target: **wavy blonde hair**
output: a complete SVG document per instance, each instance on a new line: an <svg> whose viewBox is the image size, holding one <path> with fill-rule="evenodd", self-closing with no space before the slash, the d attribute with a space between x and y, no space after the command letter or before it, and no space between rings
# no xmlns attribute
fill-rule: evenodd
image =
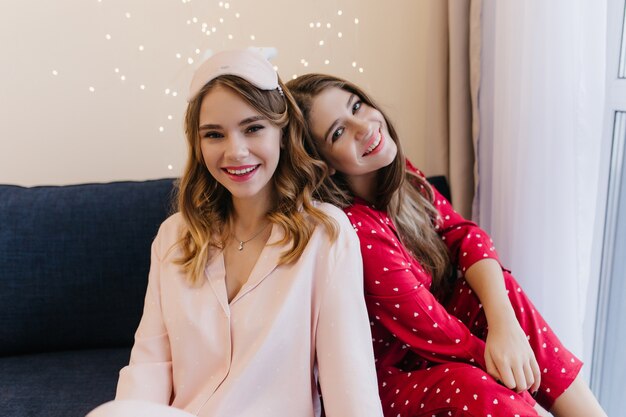
<svg viewBox="0 0 626 417"><path fill-rule="evenodd" d="M396 226L401 240L404 245L432 275L431 291L441 299L448 295L451 285L452 269L447 248L437 233L435 227L438 222L438 212L433 204L434 196L432 189L425 179L407 170L405 157L395 129L387 116L363 90L348 81L327 74L306 74L288 82L287 85L303 113L307 129L310 133L310 113L314 98L328 88L336 87L356 95L365 103L381 112L384 118L391 136L397 147L397 155L392 163L378 171L375 195L377 200L372 202L377 208L386 210ZM344 208L353 204L354 197L344 176L338 172L329 179L333 184L324 188L326 194L320 197L322 200ZM319 158L320 152L316 149L312 156Z"/></svg>
<svg viewBox="0 0 626 417"><path fill-rule="evenodd" d="M291 243L290 247L281 254L278 264L287 264L296 261L304 250L317 224L322 224L334 242L337 235L337 226L335 221L313 205L313 195L324 194L328 170L324 163L312 158L305 148L305 142L310 143L311 139L306 133L303 116L290 93L279 78L283 94L276 90L260 90L242 78L232 75L222 75L208 82L188 105L184 123L188 149L188 158L184 172L179 182L177 201L177 209L182 214L186 227L179 242L183 255L177 260L187 274L191 284L201 284L206 263L210 260L214 249L223 249L228 235L228 223L233 209L231 196L227 189L212 177L205 165L201 150L199 129L201 104L205 96L217 85L231 90L262 115L273 125L282 130L282 141L278 165L271 180L274 191L273 206L266 215L269 221L282 227L285 235L278 245Z"/></svg>

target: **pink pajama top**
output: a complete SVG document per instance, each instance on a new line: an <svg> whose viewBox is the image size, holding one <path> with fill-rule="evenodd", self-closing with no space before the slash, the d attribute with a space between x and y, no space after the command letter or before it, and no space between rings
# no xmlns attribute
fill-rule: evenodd
<svg viewBox="0 0 626 417"><path fill-rule="evenodd" d="M190 287L181 268L172 261L181 255L176 243L184 227L182 216L177 212L163 223L152 246L151 265L143 315L137 330L129 364L120 371L116 399L138 399L174 406L199 416L249 417L276 416L303 417L321 415L318 381L327 417L382 416L375 371L369 324L363 294L362 262L358 239L343 212L329 204L318 204L320 208L339 224L338 238L333 243L321 225L316 228L301 257L293 264L277 266L280 255L287 247L274 244L283 237L282 229L274 224L269 239L247 281L230 303L227 298L223 253L218 251L207 264L205 281L198 287Z"/></svg>

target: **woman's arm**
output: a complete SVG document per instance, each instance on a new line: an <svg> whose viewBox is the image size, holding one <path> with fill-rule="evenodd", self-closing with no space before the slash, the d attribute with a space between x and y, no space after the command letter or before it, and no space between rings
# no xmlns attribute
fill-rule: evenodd
<svg viewBox="0 0 626 417"><path fill-rule="evenodd" d="M337 214L340 227L339 235L331 250L333 254L328 258L332 260L326 276L319 278L327 281L320 307L316 331L316 351L320 383L325 413L329 417L382 417L382 409L379 397L369 323L363 293L362 261L357 238L342 212Z"/></svg>
<svg viewBox="0 0 626 417"><path fill-rule="evenodd" d="M161 260L159 256L159 250L160 234L152 244L150 269L143 313L140 323L136 332L129 365L121 369L117 387L116 400L124 399L129 400L142 400L169 405L172 392L172 370L169 337L163 320L161 308L160 275Z"/></svg>
<svg viewBox="0 0 626 417"><path fill-rule="evenodd" d="M476 293L482 304L488 324L488 331L485 352L485 360L488 373L498 379L506 386L519 392L526 390L533 392L539 388L541 377L539 366L527 338L516 317L508 297L499 263L492 259L485 259L475 263L467 270L465 277L468 283Z"/></svg>
<svg viewBox="0 0 626 417"><path fill-rule="evenodd" d="M484 309L488 325L488 331L485 348L485 362L487 372L506 386L519 392L530 389L533 393L540 385L541 376L538 364L525 334L516 318L505 288L502 270L494 245L488 234L474 223L465 219L456 212L451 205L433 186L434 198L433 202L439 213L440 219L438 231L449 250L451 261L463 274L468 283L479 299ZM423 175L417 170L417 175Z"/></svg>

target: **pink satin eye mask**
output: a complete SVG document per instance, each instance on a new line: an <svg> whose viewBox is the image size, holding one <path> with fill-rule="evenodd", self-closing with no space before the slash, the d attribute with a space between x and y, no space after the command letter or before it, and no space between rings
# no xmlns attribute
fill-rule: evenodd
<svg viewBox="0 0 626 417"><path fill-rule="evenodd" d="M188 102L192 100L208 82L222 75L232 75L239 76L260 89L265 90L281 90L278 83L278 75L268 60L262 54L250 49L244 49L242 50L230 50L217 53L205 61L194 73L190 86L188 98Z"/></svg>

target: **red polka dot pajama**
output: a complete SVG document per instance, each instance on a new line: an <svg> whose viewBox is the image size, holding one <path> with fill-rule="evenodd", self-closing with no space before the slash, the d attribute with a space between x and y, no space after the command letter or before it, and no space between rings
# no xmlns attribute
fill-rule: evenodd
<svg viewBox="0 0 626 417"><path fill-rule="evenodd" d="M384 211L377 210L358 197L353 205L345 210L359 237L363 256L366 297L371 323L381 399L386 416L536 416L533 406L535 402L528 392L518 394L498 383L486 371L484 356L487 322L480 302L465 279L459 277L448 300L442 306L429 290L432 278L403 246L398 238L394 224ZM508 271L503 269L506 288L517 318L528 338L542 372L541 384L536 399L544 408L549 409L554 401L572 382L583 364L563 346ZM434 204L442 218L437 230L448 248L451 261L462 274L477 261L487 258L499 259L490 237L474 223L457 214L446 199L435 190Z"/></svg>

